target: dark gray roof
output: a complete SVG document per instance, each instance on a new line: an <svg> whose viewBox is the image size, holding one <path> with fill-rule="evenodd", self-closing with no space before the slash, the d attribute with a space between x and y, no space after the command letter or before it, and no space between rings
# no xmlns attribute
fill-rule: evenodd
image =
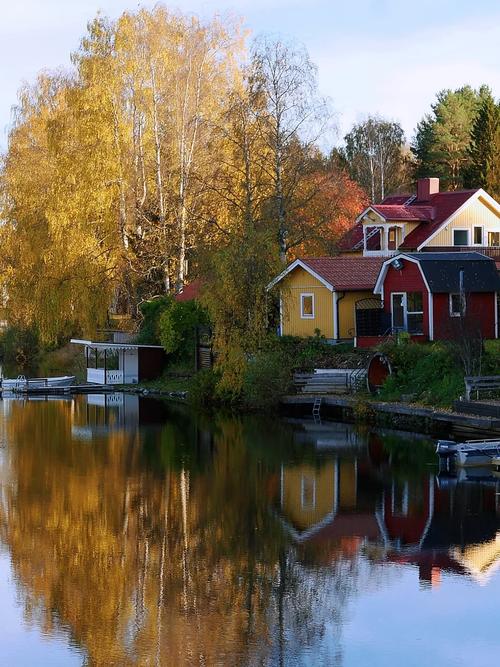
<svg viewBox="0 0 500 667"><path fill-rule="evenodd" d="M464 270L464 291L469 292L500 292L500 277L494 260L478 252L423 252L419 253L405 253L403 254L418 261L429 286L431 292L459 292L459 283L460 269Z"/></svg>

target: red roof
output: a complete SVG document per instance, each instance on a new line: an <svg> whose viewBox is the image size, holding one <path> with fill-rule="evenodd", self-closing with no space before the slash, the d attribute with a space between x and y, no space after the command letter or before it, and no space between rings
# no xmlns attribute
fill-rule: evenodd
<svg viewBox="0 0 500 667"><path fill-rule="evenodd" d="M202 285L201 280L195 279L189 284L184 286L179 293L174 296L174 299L179 302L183 302L191 300L195 300L199 298L200 293Z"/></svg>
<svg viewBox="0 0 500 667"><path fill-rule="evenodd" d="M403 250L416 249L423 243L452 215L467 201L478 191L478 189L437 193L430 196L430 203L434 211L434 216L429 222L421 224L406 237L403 243L399 248Z"/></svg>
<svg viewBox="0 0 500 667"><path fill-rule="evenodd" d="M320 257L318 258L309 258L301 259L301 261L334 287L337 290L345 291L368 290L373 290L382 264L386 258L344 257Z"/></svg>
<svg viewBox="0 0 500 667"><path fill-rule="evenodd" d="M383 204L379 205L374 205L370 207L387 220L427 221L433 219L433 207L429 206L420 206L388 204Z"/></svg>
<svg viewBox="0 0 500 667"><path fill-rule="evenodd" d="M407 195L397 195L388 197L381 203L370 207L382 216L385 220L394 221L403 221L420 222L419 226L407 235L400 247L401 250L411 250L416 249L423 243L452 215L469 199L476 193L477 189L457 191L441 192L430 195L429 201L422 202ZM339 248L345 251L354 250L356 245L363 240L363 222L358 222L353 228L346 233L339 243Z"/></svg>

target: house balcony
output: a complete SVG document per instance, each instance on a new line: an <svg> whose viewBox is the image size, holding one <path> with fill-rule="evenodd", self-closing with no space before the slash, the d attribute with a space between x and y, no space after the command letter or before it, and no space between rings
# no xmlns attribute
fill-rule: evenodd
<svg viewBox="0 0 500 667"><path fill-rule="evenodd" d="M390 257L398 254L400 250L394 249L391 250L387 249L381 250L364 250L363 256L368 257Z"/></svg>
<svg viewBox="0 0 500 667"><path fill-rule="evenodd" d="M366 257L390 257L398 254L398 246L402 243L404 236L404 230L403 226L392 224L385 224L383 225L365 225L363 229L363 255Z"/></svg>
<svg viewBox="0 0 500 667"><path fill-rule="evenodd" d="M95 384L108 385L116 385L124 383L124 375L122 370L106 370L103 368L87 368L87 382Z"/></svg>
<svg viewBox="0 0 500 667"><path fill-rule="evenodd" d="M479 252L497 261L500 261L500 247L494 246L477 246L427 246L421 249L424 252Z"/></svg>

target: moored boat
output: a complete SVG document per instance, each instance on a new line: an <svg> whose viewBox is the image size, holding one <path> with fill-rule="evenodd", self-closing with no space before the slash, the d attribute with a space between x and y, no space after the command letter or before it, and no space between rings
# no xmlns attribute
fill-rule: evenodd
<svg viewBox="0 0 500 667"><path fill-rule="evenodd" d="M1 385L2 391L21 391L40 390L54 388L62 388L71 386L75 380L75 376L64 376L41 378L27 378L21 375L14 379L2 378Z"/></svg>
<svg viewBox="0 0 500 667"><path fill-rule="evenodd" d="M481 440L472 440L459 443L451 441L439 440L437 444L436 451L440 457L453 457L455 464L461 467L490 465L495 457L500 457L500 438L495 439Z"/></svg>

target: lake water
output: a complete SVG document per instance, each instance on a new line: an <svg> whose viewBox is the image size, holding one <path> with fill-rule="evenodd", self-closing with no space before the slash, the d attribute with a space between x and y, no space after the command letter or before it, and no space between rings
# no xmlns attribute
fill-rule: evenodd
<svg viewBox="0 0 500 667"><path fill-rule="evenodd" d="M113 394L44 401L4 400L0 402L0 666L96 666L273 665L398 666L447 665L477 667L497 665L500 648L500 542L499 481L485 470L463 478L438 473L432 444L423 438L390 432L362 432L344 424L281 421L277 419L193 415L180 407L130 395Z"/></svg>

